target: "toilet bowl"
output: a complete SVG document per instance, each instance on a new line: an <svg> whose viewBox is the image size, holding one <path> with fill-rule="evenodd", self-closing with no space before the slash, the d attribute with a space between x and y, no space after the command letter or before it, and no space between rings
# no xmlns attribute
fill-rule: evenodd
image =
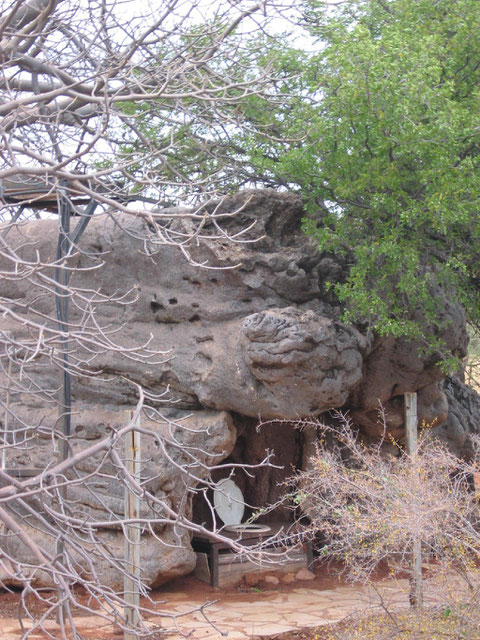
<svg viewBox="0 0 480 640"><path fill-rule="evenodd" d="M251 532L262 533L266 533L271 531L271 527L267 525L255 524L252 523L248 524L243 524L227 525L223 528L227 531L231 532L244 533Z"/></svg>
<svg viewBox="0 0 480 640"><path fill-rule="evenodd" d="M225 525L225 531L237 533L267 533L272 530L268 525L260 524L241 523L245 509L245 503L242 491L231 478L221 480L217 483L213 493L213 499L215 511L217 515Z"/></svg>

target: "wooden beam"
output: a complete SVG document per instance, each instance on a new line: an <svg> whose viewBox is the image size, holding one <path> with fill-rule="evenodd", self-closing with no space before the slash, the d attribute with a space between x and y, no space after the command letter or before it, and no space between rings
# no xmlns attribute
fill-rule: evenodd
<svg viewBox="0 0 480 640"><path fill-rule="evenodd" d="M408 392L404 394L405 404L405 421L406 435L407 453L411 456L416 455L418 442L418 427L417 404L417 394Z"/></svg>
<svg viewBox="0 0 480 640"><path fill-rule="evenodd" d="M12 363L12 359L9 357L7 380L6 402L5 407L4 417L3 440L3 444L1 458L1 469L4 470L6 469L7 462L7 449L9 442L9 425L10 395L11 381ZM6 331L5 330L4 334L6 338L10 338L10 332Z"/></svg>
<svg viewBox="0 0 480 640"><path fill-rule="evenodd" d="M125 528L125 569L130 573L124 577L125 623L127 629L124 633L124 640L138 640L138 635L135 630L140 622L139 613L140 596L139 591L140 569L140 523L126 523ZM125 464L128 471L138 482L141 476L141 447L140 432L133 428L125 437ZM138 519L140 515L140 496L137 495L125 484L125 519L130 520ZM130 422L133 418L133 412L127 412L126 418Z"/></svg>
<svg viewBox="0 0 480 640"><path fill-rule="evenodd" d="M418 439L417 393L408 392L404 394L405 408L405 421L407 452L411 459L413 465L417 465ZM421 540L415 536L412 546L412 554L410 564L410 602L413 607L423 607L422 559Z"/></svg>

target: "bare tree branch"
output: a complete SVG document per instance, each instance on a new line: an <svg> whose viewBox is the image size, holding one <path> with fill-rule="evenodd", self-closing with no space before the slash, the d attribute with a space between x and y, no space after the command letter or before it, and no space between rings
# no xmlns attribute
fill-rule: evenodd
<svg viewBox="0 0 480 640"><path fill-rule="evenodd" d="M47 618L62 611L60 633L67 638L69 623L77 639L73 608L86 610L75 588L80 584L96 615L125 629L123 577L130 574L116 535L135 522L164 553L186 546L194 531L225 542L242 555L247 549L217 526L215 532L192 520L190 504L195 494L213 489L212 471L230 473L237 465L222 467L227 451L210 450L202 430L185 420L170 419L160 408L169 404L169 386L157 389L130 379L126 366L123 375L111 372L113 360L153 368L172 356L169 349L149 338L141 343L128 339L122 322L100 320L99 310L107 308L115 318L137 302L138 289L108 291L83 284L88 276L105 268L104 249L86 249L82 237L91 219L108 221L152 261L167 247L177 249L192 266L209 269L223 266L196 262L194 248L205 239L238 244L251 241L250 228L227 232L222 222L240 214L248 201L233 211L225 210L217 188L222 179L214 166L209 176L179 166L170 162L171 153L183 153L184 144L177 131L193 121L203 128L212 157L216 155L215 132L237 126L234 107L254 96L267 96L273 80L267 67L257 64L256 36L266 32L276 10L273 4L216 0L207 6L181 0L165 1L153 17L142 3L113 0L0 0L0 251L0 275L5 285L0 296L0 445L7 467L0 469L0 561L11 581L23 583L22 603L24 619L46 633ZM130 407L137 406L133 420L108 426L109 431L88 441L70 430L77 411L70 392L89 379L122 387ZM141 478L132 477L125 463L121 441L133 429L140 429L148 445ZM141 496L142 510L135 520L124 517L122 490ZM36 448L49 450L43 468L26 469L14 465ZM162 485L163 467L171 467L182 497L174 502ZM31 233L33 219L58 240L56 254ZM154 637L158 630L141 621L137 630L142 638ZM142 605L139 617L161 618L168 614ZM45 612L37 616L28 609L30 596L41 602ZM44 598L41 584L57 587L58 599ZM279 560L260 546L249 553L265 553L265 562ZM184 197L192 208L165 207ZM23 410L27 399L40 408L35 413ZM149 592L143 580L137 585L146 599ZM39 371L49 371L44 383L38 380ZM116 578L106 586L105 575L110 571ZM271 453L260 464L273 465ZM31 634L25 623L22 638ZM144 424L136 426L141 413Z"/></svg>

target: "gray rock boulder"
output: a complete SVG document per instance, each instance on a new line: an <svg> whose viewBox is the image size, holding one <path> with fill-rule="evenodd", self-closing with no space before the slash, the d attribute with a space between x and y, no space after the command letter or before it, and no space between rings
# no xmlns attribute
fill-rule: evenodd
<svg viewBox="0 0 480 640"><path fill-rule="evenodd" d="M473 431L477 400L438 386L443 376L433 359L419 357L419 344L374 337L368 329L343 324L340 307L324 284L342 279L343 263L333 255L321 255L301 230L303 206L300 196L266 190L244 192L203 209L203 233L193 235L195 212L179 208L161 210L166 222L162 242L146 218L94 216L77 251L68 261L74 289L70 296L71 319L68 346L73 375L72 451L80 450L117 428L138 399L138 386L143 387L149 409L142 425L149 433L143 442L148 454L144 467L147 489L169 508L202 523L201 507L196 515L195 489L210 473L208 467L221 462L258 462L265 448L283 447L280 457L285 471L260 472L261 482L238 476L251 508L278 497L280 479L302 464L304 441L291 424L298 418L321 416L335 407L349 410L359 428L374 437L378 434L378 401L385 407L388 427L395 436L403 435L403 392L419 391L420 418L443 429L460 449L465 446L460 430ZM10 390L10 411L18 417L13 426L20 440L28 432L28 446L8 449L9 467L42 469L57 456L53 445L58 442L58 349L54 305L51 288L57 231L56 219L33 221L8 233L9 252L0 255L0 270L7 275L0 283L0 300L4 309L1 328L25 347L17 351L9 383L5 356L1 358L0 387ZM144 540L144 578L150 586L191 570L194 562L188 535L162 520L162 512L153 504L144 504L143 515L155 524ZM100 520L122 514L122 485L115 481L115 469L106 465L108 479L91 490L86 481L71 486L72 515ZM464 355L467 342L463 310L444 295L445 328L441 336L454 354ZM123 539L120 528L110 525L99 531L111 549L119 549ZM76 470L83 479L93 473L100 459L91 458ZM8 542L10 555L29 559L15 535ZM257 439L255 425L261 420L281 420L264 428ZM118 585L119 573L104 567L112 585ZM23 273L15 272L18 256L27 264ZM164 450L156 445L173 437L175 442ZM452 402L468 408L447 411ZM181 248L167 239L182 239ZM39 330L46 340L38 341Z"/></svg>
<svg viewBox="0 0 480 640"><path fill-rule="evenodd" d="M453 452L468 459L472 455L475 445L474 441L480 432L480 396L475 390L465 384L457 377L449 377L440 384L448 403L448 412L445 421L432 429L432 434L436 437L441 438Z"/></svg>
<svg viewBox="0 0 480 640"><path fill-rule="evenodd" d="M176 525L172 513L190 519L195 486L208 476L208 468L225 459L232 452L236 439L236 432L230 413L204 410L197 411L194 416L184 411L170 409L167 420L141 418L142 487L150 499L141 501L140 517L148 523L141 538L140 552L143 581L153 588L176 576L190 573L195 565L196 557L190 546L190 533L184 528ZM95 543L89 540L88 529L84 528L84 536L72 532L70 553L77 564L77 570L87 579L93 579L92 563L99 579L113 589L121 590L124 581L120 563L112 562L112 558L123 559L125 540L120 520L124 515L124 487L121 474L113 461L102 451L78 463L73 471L68 472L68 517L78 523L87 522L94 524ZM74 413L70 446L74 454L99 441L111 431L121 428L129 418L126 413L100 410L86 410ZM57 460L52 445L52 434L47 425L55 423L55 414L45 412L33 446L24 446L11 454L9 468L36 470L39 474ZM15 502L16 517L22 516L22 528L50 557L56 556L56 534L45 525L36 521L26 508ZM59 508L56 492L47 486L47 490L26 499L26 504L48 522L52 522L50 515ZM2 548L7 557L18 559L35 567L35 556L19 536L7 535L2 538ZM26 573L34 585L53 586L51 576L45 571L27 568ZM121 441L117 449L122 460L126 456ZM24 412L17 416L27 418Z"/></svg>

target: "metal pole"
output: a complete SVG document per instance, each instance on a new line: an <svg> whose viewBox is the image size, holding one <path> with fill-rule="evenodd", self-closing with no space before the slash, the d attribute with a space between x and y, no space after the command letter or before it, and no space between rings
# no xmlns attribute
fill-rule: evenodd
<svg viewBox="0 0 480 640"><path fill-rule="evenodd" d="M72 405L72 381L69 362L69 296L68 289L71 273L66 267L74 245L81 237L97 206L93 200L88 204L80 221L71 233L71 219L73 212L73 206L69 196L67 183L62 181L58 190L57 196L59 220L55 274L55 302L58 328L60 332L60 345L59 349L61 362L60 373L58 411L58 423L61 434L59 445L59 453L60 461L67 460L69 453L69 441L71 433ZM58 623L63 626L69 614L69 607L68 594L59 585L58 590L58 600L62 603L58 610ZM65 567L66 562L65 545L64 540L60 537L57 542L56 551L60 566ZM68 498L67 485L63 484L58 490L61 506L66 504Z"/></svg>
<svg viewBox="0 0 480 640"><path fill-rule="evenodd" d="M69 281L69 272L65 269L71 246L69 237L70 229L71 205L65 194L65 184L62 183L57 195L59 220L55 277L55 299L58 328L61 333L60 342L60 356L61 360L58 411L58 424L62 435L59 444L59 451L60 461L64 461L68 458L69 448L68 442L71 432L71 375L69 370L68 339L69 322L68 315L69 300L66 289ZM63 588L58 586L58 599L61 604L57 610L58 623L63 627L68 616L69 610L68 595ZM62 571L66 563L65 546L63 538L59 537L57 541L56 550L58 561ZM67 498L67 487L64 483L59 489L60 509L64 509Z"/></svg>
<svg viewBox="0 0 480 640"><path fill-rule="evenodd" d="M418 440L417 393L408 392L404 394L405 406L405 420L407 451L411 459L412 464L417 464ZM416 536L413 541L410 574L410 602L413 607L423 607L422 563L421 540Z"/></svg>
<svg viewBox="0 0 480 640"><path fill-rule="evenodd" d="M127 523L125 527L125 568L128 573L124 578L125 622L126 628L124 635L124 640L136 640L138 636L135 631L140 621L139 612L140 596L139 591L140 569L140 523ZM135 428L126 435L125 442L125 462L127 471L139 482L141 475L141 434ZM133 492L126 482L125 487L125 519L130 520L138 519L140 515L140 496ZM133 412L127 412L126 418L130 422L133 418ZM138 417L136 427L140 421Z"/></svg>
<svg viewBox="0 0 480 640"><path fill-rule="evenodd" d="M59 414L58 421L59 429L62 434L59 446L60 461L66 460L69 452L68 441L70 436L72 404L71 395L71 377L69 368L68 345L68 333L69 329L68 310L69 295L68 288L70 273L65 267L73 246L78 243L94 213L97 203L92 199L81 212L75 208L76 213L82 213L81 217L74 230L70 232L70 224L74 207L67 181L62 180L57 191L56 199L59 218L55 279L55 299L57 322L60 333L60 344L61 374L58 407ZM20 204L20 209L14 217L11 223L1 234L4 238L24 209L33 206L30 201L32 184L21 179L13 182L14 202ZM58 586L58 600L61 604L57 611L58 621L62 628L69 612L68 593ZM66 561L64 540L59 536L56 547L57 561L62 571ZM67 490L65 485L58 489L61 503L65 504L67 499ZM0 199L8 189L5 180L0 183ZM6 455L5 446L0 459L0 465L5 469ZM45 191L45 184L41 183L40 191L50 197L51 185ZM57 153L57 160L61 161L62 157L57 145L53 140ZM7 438L8 419L6 419L4 433ZM7 415L8 413L9 393L8 389L7 394ZM40 186L35 184L35 190Z"/></svg>

